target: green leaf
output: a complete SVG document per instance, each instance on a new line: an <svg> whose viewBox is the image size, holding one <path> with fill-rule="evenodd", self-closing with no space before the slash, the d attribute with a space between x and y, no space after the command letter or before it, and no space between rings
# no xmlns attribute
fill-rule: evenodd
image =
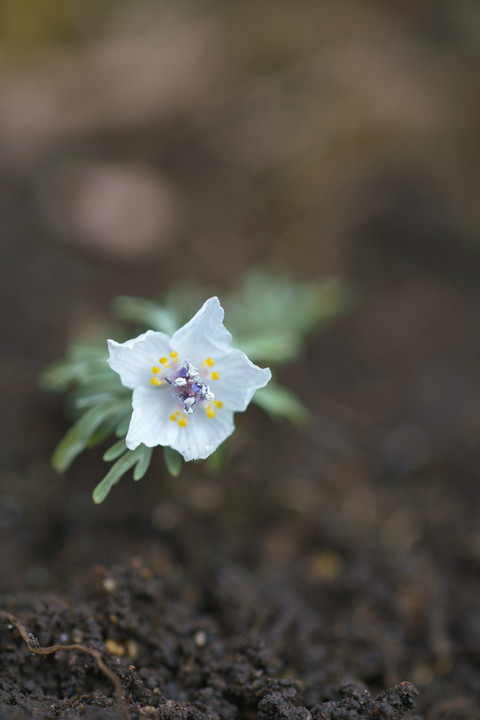
<svg viewBox="0 0 480 720"><path fill-rule="evenodd" d="M117 424L115 428L115 434L117 437L124 438L127 434L130 423L131 417L131 410L129 407L129 411L119 419Z"/></svg>
<svg viewBox="0 0 480 720"><path fill-rule="evenodd" d="M80 395L74 399L74 404L77 409L82 409L103 403L115 399L111 392L103 392L101 393Z"/></svg>
<svg viewBox="0 0 480 720"><path fill-rule="evenodd" d="M256 391L252 401L270 415L273 419L284 418L297 425L303 426L308 422L311 417L310 413L297 396L290 390L278 384L271 380L267 386Z"/></svg>
<svg viewBox="0 0 480 720"><path fill-rule="evenodd" d="M123 407L123 403L114 402L95 406L86 411L74 424L58 444L53 454L52 461L53 466L57 471L62 472L66 470L77 456L86 448L90 439L96 430L109 416L117 414Z"/></svg>
<svg viewBox="0 0 480 720"><path fill-rule="evenodd" d="M352 303L352 294L346 283L340 279L319 280L312 282L296 282L286 276L274 275L263 271L255 270L245 277L242 287L226 299L225 307L229 326L236 338L237 334L246 336L288 332L298 338L297 351L301 348L302 341L310 331L324 327L328 322L349 310Z"/></svg>
<svg viewBox="0 0 480 720"><path fill-rule="evenodd" d="M145 299L126 296L117 296L112 302L112 311L119 319L133 321L150 329L159 330L169 335L173 334L177 328L177 319L172 310L160 306L156 303Z"/></svg>
<svg viewBox="0 0 480 720"><path fill-rule="evenodd" d="M96 487L93 492L93 499L96 504L100 504L107 496L113 486L120 480L123 475L135 465L141 461L145 453L145 446L141 445L133 451L128 450L116 461L107 474Z"/></svg>
<svg viewBox="0 0 480 720"><path fill-rule="evenodd" d="M104 363L107 355L106 350L106 342L103 338L97 342L74 342L68 347L67 356L70 360L78 362L102 361Z"/></svg>
<svg viewBox="0 0 480 720"><path fill-rule="evenodd" d="M183 462L182 457L178 452L168 447L164 447L164 459L167 470L172 477L178 477L182 469Z"/></svg>
<svg viewBox="0 0 480 720"><path fill-rule="evenodd" d="M265 363L273 362L277 364L291 361L297 357L299 353L300 345L299 339L296 335L289 332L270 334L266 333L245 337L240 340L237 336L235 344L254 362Z"/></svg>
<svg viewBox="0 0 480 720"><path fill-rule="evenodd" d="M90 385L90 394L93 394L95 382L98 386L98 392L117 391L121 386L118 376L111 369L107 363L106 345L104 340L101 344L81 343L74 343L69 347L65 358L49 365L41 373L39 377L40 386L44 389L60 392L64 392L71 386L75 384L80 386Z"/></svg>
<svg viewBox="0 0 480 720"><path fill-rule="evenodd" d="M104 461L110 462L117 459L121 455L123 454L126 448L125 441L124 437L115 443L104 453L103 458Z"/></svg>
<svg viewBox="0 0 480 720"><path fill-rule="evenodd" d="M143 445L139 447L141 447L143 452L134 469L133 476L134 481L138 481L144 476L147 471L150 464L152 453L152 448Z"/></svg>
<svg viewBox="0 0 480 720"><path fill-rule="evenodd" d="M75 366L68 360L63 359L56 362L52 363L42 370L39 376L39 385L44 390L59 392L64 392L72 385L76 382L77 376L77 372Z"/></svg>
<svg viewBox="0 0 480 720"><path fill-rule="evenodd" d="M117 412L116 414L105 419L102 423L92 434L88 441L87 448L92 448L96 447L101 444L114 433L115 427L117 423Z"/></svg>
<svg viewBox="0 0 480 720"><path fill-rule="evenodd" d="M75 391L76 397L82 397L95 394L107 393L122 394L127 394L128 389L123 387L118 376L108 365L102 368L95 368L90 365L84 365L76 380L78 386Z"/></svg>

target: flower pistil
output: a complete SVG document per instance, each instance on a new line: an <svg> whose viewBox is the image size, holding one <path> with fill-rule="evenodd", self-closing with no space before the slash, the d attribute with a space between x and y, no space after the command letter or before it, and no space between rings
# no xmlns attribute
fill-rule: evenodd
<svg viewBox="0 0 480 720"><path fill-rule="evenodd" d="M207 417L213 419L216 415L215 407L220 410L223 406L223 402L215 399L215 395L205 380L218 380L220 376L218 372L210 369L215 365L214 359L210 357L206 358L200 365L200 370L187 360L182 363L178 362L178 355L177 351L172 351L169 358L165 357L159 358L159 365L151 366L151 385L160 388L167 384L175 399L182 409L174 412L168 418L173 422L178 422L179 427L186 427L187 423L186 415L192 415L196 405L204 403Z"/></svg>

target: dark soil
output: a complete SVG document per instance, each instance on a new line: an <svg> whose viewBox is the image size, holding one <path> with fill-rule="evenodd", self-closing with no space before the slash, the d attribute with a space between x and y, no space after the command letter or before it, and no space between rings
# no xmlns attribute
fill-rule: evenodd
<svg viewBox="0 0 480 720"><path fill-rule="evenodd" d="M401 718L414 704L416 689L406 681L374 698L358 682L342 685L339 680L343 675L340 659L328 658L323 627L316 612L280 578L257 583L237 567L226 568L202 584L193 582L178 564L162 565L155 556L145 565L139 560L126 566L94 567L81 595L68 597L52 593L26 594L4 599L4 604L22 617L41 643L78 641L108 656L110 667L119 674L128 704L128 717L197 718L296 718L300 719L371 718ZM58 652L47 660L32 656L11 628L4 630L1 717L25 717L35 713L41 717L118 717L107 678L97 671L96 663L78 650Z"/></svg>

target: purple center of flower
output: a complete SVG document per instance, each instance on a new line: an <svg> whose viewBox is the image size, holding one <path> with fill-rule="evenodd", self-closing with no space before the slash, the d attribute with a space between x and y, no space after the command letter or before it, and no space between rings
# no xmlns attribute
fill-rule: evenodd
<svg viewBox="0 0 480 720"><path fill-rule="evenodd" d="M165 375L165 382L169 384L173 389L175 398L183 405L183 411L188 414L193 414L195 405L204 401L211 402L216 398L208 385L201 380L200 374L196 367L192 365L189 361L185 361L182 367L176 372Z"/></svg>

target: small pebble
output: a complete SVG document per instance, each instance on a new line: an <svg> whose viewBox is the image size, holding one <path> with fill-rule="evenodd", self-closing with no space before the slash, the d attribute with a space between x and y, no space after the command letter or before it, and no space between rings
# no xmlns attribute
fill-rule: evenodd
<svg viewBox="0 0 480 720"><path fill-rule="evenodd" d="M139 648L138 643L134 640L131 639L127 640L126 645L127 653L130 659L135 660L136 660L139 654Z"/></svg>
<svg viewBox="0 0 480 720"><path fill-rule="evenodd" d="M310 574L316 579L326 581L335 579L342 571L344 566L343 561L340 555L334 551L330 550L325 550L313 555L310 559Z"/></svg>
<svg viewBox="0 0 480 720"><path fill-rule="evenodd" d="M110 638L105 641L105 646L109 654L116 656L121 657L125 655L125 647L113 639Z"/></svg>
<svg viewBox="0 0 480 720"><path fill-rule="evenodd" d="M205 632L200 630L196 633L194 637L194 641L197 646L198 647L204 647L207 641L207 636Z"/></svg>
<svg viewBox="0 0 480 720"><path fill-rule="evenodd" d="M104 589L108 592L114 592L117 588L117 584L115 580L111 577L108 577L103 580L102 585Z"/></svg>
<svg viewBox="0 0 480 720"><path fill-rule="evenodd" d="M71 635L73 643L80 644L82 643L84 638L83 633L80 629L76 628L72 630L72 634Z"/></svg>

